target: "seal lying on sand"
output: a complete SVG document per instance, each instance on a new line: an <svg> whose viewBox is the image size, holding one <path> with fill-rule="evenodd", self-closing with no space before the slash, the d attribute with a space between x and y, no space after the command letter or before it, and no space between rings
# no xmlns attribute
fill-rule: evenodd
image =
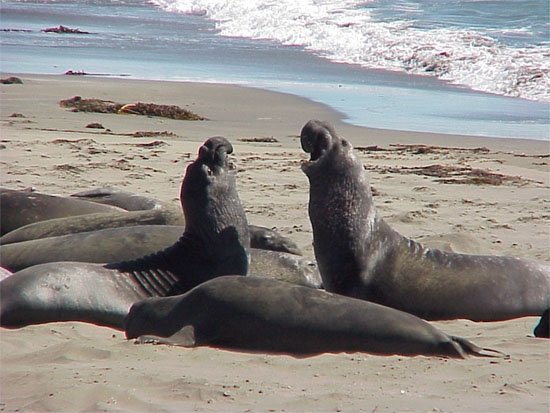
<svg viewBox="0 0 550 413"><path fill-rule="evenodd" d="M3 245L0 248L3 266L12 271L19 271L34 265L52 262L67 261L95 263L117 262L136 259L164 249L177 242L183 232L183 227L166 225L145 225L106 229L32 240ZM252 248L249 273L286 280L292 282L317 288L321 286L320 276L314 263L300 256L281 252ZM275 236L270 240L284 240L274 232ZM261 246L270 247L270 241L266 240ZM267 233L261 229L260 234ZM266 229L268 234L273 231Z"/></svg>
<svg viewBox="0 0 550 413"><path fill-rule="evenodd" d="M169 208L159 200L130 192L119 190L115 188L105 187L107 188L97 188L72 194L71 197L77 197L91 201L107 204L120 207L130 211L134 211L152 209L165 209ZM286 252L298 255L302 255L302 253L296 244L291 240L281 235L275 231L264 227L250 224L249 227L251 242L251 247L275 251ZM153 222L147 225L177 225L179 224L164 223L154 224ZM85 230L66 232L66 233L83 232ZM90 228L89 231L101 228ZM181 221L181 225L185 224ZM0 238L0 244L2 243Z"/></svg>
<svg viewBox="0 0 550 413"><path fill-rule="evenodd" d="M98 230L141 225L178 225L182 228L183 220L181 211L176 211L174 207L164 209L155 209L135 211L110 212L95 213L51 219L31 223L13 230L0 237L0 245L4 245L32 240ZM183 231L184 230L180 230L180 235Z"/></svg>
<svg viewBox="0 0 550 413"><path fill-rule="evenodd" d="M182 213L170 208L158 209L138 211L89 214L52 219L37 222L15 229L0 237L0 245L4 245L39 239L94 231L106 229L137 226L177 226L180 235L184 230ZM249 225L251 247L275 251L285 252L297 255L303 254L295 242L271 229L255 225Z"/></svg>
<svg viewBox="0 0 550 413"><path fill-rule="evenodd" d="M154 198L110 187L100 187L72 194L71 197L88 201L115 206L119 207L128 211L135 211L166 208L168 206Z"/></svg>
<svg viewBox="0 0 550 413"><path fill-rule="evenodd" d="M488 356L502 354L491 350L482 349L461 338L448 336L426 322L414 316L388 307L275 280L246 277L225 276L208 281L181 296L149 299L133 304L125 321L125 328L127 339L139 337L141 342L153 341L162 343L189 347L196 346L210 346L230 349L299 355L303 356L329 352L366 352L379 354L430 355L453 357L463 357L467 354Z"/></svg>
<svg viewBox="0 0 550 413"><path fill-rule="evenodd" d="M251 248L256 248L265 250L282 252L301 256L302 252L295 242L289 238L284 236L273 230L265 227L250 224L249 228Z"/></svg>
<svg viewBox="0 0 550 413"><path fill-rule="evenodd" d="M378 303L399 309L429 320L465 318L477 321L494 321L541 314L550 307L550 265L509 257L485 256L452 253L426 248L414 241L404 237L391 228L378 214L375 208L367 176L350 143L338 136L329 124L314 120L307 123L301 131L301 144L304 151L311 154L310 161L303 163L302 168L310 182L309 214L313 230L314 250L325 290Z"/></svg>
<svg viewBox="0 0 550 413"><path fill-rule="evenodd" d="M112 228L143 225L181 225L180 235L183 231L184 220L181 211L152 198L110 188L99 188L75 194L91 201L115 206L129 208L128 211L84 214L37 221L14 229L0 237L0 245L4 245L23 241ZM273 230L258 225L249 225L251 247L302 255L296 243ZM61 197L39 194L41 201L38 207L53 210L59 205L64 203ZM18 216L16 211L10 210L10 206L7 202L2 211L2 216L9 220L13 216ZM31 217L40 218L40 211L35 211L29 207L23 212L30 220ZM26 191L16 191L24 194L29 199L33 194ZM49 209L48 200L52 205ZM65 202L71 205L75 203Z"/></svg>
<svg viewBox="0 0 550 413"><path fill-rule="evenodd" d="M234 149L224 137L209 138L201 147L196 160L187 167L180 194L186 220L185 232L175 244L164 250L136 260L104 265L71 262L43 264L13 274L0 283L0 325L13 328L54 321L81 321L120 328L131 304L147 297L180 294L211 278L226 274L246 275L249 263L249 233L245 214L237 193L234 173L230 170L227 156Z"/></svg>
<svg viewBox="0 0 550 413"><path fill-rule="evenodd" d="M17 228L31 223L48 219L102 212L123 212L124 210L114 206L101 204L82 200L63 197L59 197L28 191L13 190L4 188L0 188L0 208L2 215L2 219L0 223L0 235L3 235Z"/></svg>

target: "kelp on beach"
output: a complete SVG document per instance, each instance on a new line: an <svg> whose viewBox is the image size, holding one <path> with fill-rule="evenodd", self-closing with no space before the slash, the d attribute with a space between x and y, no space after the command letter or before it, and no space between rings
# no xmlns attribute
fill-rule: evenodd
<svg viewBox="0 0 550 413"><path fill-rule="evenodd" d="M88 112L101 113L124 114L131 114L148 116L163 117L178 120L207 120L207 118L194 113L187 109L182 108L176 105L161 105L153 103L144 103L140 102L134 103L120 103L112 101L92 98L90 99L84 99L78 96L59 101L61 107L69 108L74 112Z"/></svg>

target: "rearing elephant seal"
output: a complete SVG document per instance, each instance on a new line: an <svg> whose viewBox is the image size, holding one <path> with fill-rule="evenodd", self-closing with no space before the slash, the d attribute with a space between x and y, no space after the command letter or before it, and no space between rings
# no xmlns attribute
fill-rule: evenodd
<svg viewBox="0 0 550 413"><path fill-rule="evenodd" d="M313 230L314 250L324 287L329 291L378 303L399 309L429 320L466 318L477 321L493 321L541 314L550 307L550 265L510 257L457 254L424 247L415 241L405 238L390 227L377 213L366 174L360 161L356 158L351 144L339 136L329 124L312 119L301 130L301 144L304 151L311 154L310 160L301 165L310 182L309 214Z"/></svg>
<svg viewBox="0 0 550 413"><path fill-rule="evenodd" d="M132 261L104 265L69 262L48 263L27 268L10 276L0 283L0 325L13 328L54 321L82 321L120 328L131 304L147 297L180 294L209 279L226 274L243 275L247 273L250 258L248 226L244 210L239 200L234 173L230 169L227 155L234 149L224 137L209 138L200 148L197 159L188 166L181 188L180 197L186 220L185 232L175 244L157 253Z"/></svg>
<svg viewBox="0 0 550 413"><path fill-rule="evenodd" d="M126 338L140 337L141 342L153 341L190 347L206 345L231 349L300 355L311 355L328 352L367 352L380 354L431 355L454 357L463 357L467 354L482 356L497 356L503 354L492 350L482 349L461 338L448 336L418 317L384 306L292 284L283 281L251 277L224 276L205 282L183 295L161 298L152 298L133 304L125 321Z"/></svg>

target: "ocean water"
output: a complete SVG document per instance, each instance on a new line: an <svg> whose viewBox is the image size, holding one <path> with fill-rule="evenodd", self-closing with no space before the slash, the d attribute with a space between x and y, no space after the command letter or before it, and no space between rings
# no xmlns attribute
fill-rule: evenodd
<svg viewBox="0 0 550 413"><path fill-rule="evenodd" d="M69 70L152 79L227 82L266 88L300 95L329 105L342 112L350 123L380 128L550 140L550 14L548 1L502 0L491 1L457 0L420 1L380 0L363 1L311 0L157 0L5 1L0 1L0 71L5 72L34 73L62 73ZM90 32L86 35L45 33L41 29L61 25Z"/></svg>

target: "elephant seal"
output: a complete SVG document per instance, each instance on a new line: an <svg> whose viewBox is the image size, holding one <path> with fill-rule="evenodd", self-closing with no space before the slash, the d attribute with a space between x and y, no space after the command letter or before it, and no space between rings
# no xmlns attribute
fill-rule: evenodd
<svg viewBox="0 0 550 413"><path fill-rule="evenodd" d="M121 212L125 210L109 205L104 205L93 202L49 195L28 191L15 190L4 188L0 188L0 209L2 218L0 222L0 236L20 227L35 222L55 218L92 213L105 212Z"/></svg>
<svg viewBox="0 0 550 413"><path fill-rule="evenodd" d="M365 352L378 354L429 355L464 358L467 354L489 356L503 354L492 350L479 348L465 339L449 336L417 317L391 308L364 301L271 279L248 277L224 276L206 282L180 296L148 299L133 304L125 321L125 332L128 339L139 337L138 342L155 342L189 347L200 346L210 346L236 350L287 354L305 356L331 352Z"/></svg>
<svg viewBox="0 0 550 413"><path fill-rule="evenodd" d="M122 212L109 212L95 213L51 219L32 223L15 229L0 237L0 245L4 245L26 241L45 238L112 228L125 227L141 225L180 225L180 234L183 233L183 219L181 211L177 211L172 208L163 208L161 209L156 209Z"/></svg>
<svg viewBox="0 0 550 413"><path fill-rule="evenodd" d="M2 258L2 265L12 271L19 271L32 266L46 263L66 261L96 263L108 263L132 260L148 255L167 248L176 243L184 231L182 226L158 225L145 225L141 226L120 227L38 239L8 244L0 246L0 251Z"/></svg>
<svg viewBox="0 0 550 413"><path fill-rule="evenodd" d="M137 226L113 228L19 242L0 246L0 251L3 266L12 271L19 271L32 266L47 263L65 261L96 263L118 262L136 259L151 254L168 247L177 242L184 230L182 226L160 225L137 225ZM300 256L283 252L252 248L249 273L281 279L315 288L320 288L321 282L315 263ZM261 227L256 227L262 234ZM271 247L262 244L261 247Z"/></svg>
<svg viewBox="0 0 550 413"><path fill-rule="evenodd" d="M301 131L301 144L304 151L311 154L310 160L303 163L302 168L310 181L309 214L313 230L314 250L324 288L329 291L378 303L405 311L429 320L465 318L477 321L494 321L541 314L550 307L550 265L509 257L459 254L427 248L401 235L390 227L376 211L366 173L355 155L351 144L339 136L329 124L314 120L307 123Z"/></svg>
<svg viewBox="0 0 550 413"><path fill-rule="evenodd" d="M247 273L250 259L248 223L236 189L236 180L227 157L233 150L232 145L225 138L215 137L207 140L200 148L196 160L188 166L181 186L180 197L186 220L185 231L176 243L162 251L134 260L103 265L99 264L68 262L57 262L34 266L18 272L0 282L0 326L14 328L27 325L58 321L81 321L120 328L131 304L147 297L180 294L213 277L230 274L243 275Z"/></svg>
<svg viewBox="0 0 550 413"><path fill-rule="evenodd" d="M322 283L319 271L315 262L300 256L283 252L252 248L251 251L251 261L248 275L265 278L271 278L295 284L318 289L322 288Z"/></svg>
<svg viewBox="0 0 550 413"><path fill-rule="evenodd" d="M138 226L178 226L179 236L184 231L184 220L182 214L171 208L137 211L87 214L46 220L33 223L18 228L0 237L0 245L10 244L33 240L114 228ZM267 250L285 252L297 255L302 255L301 251L294 241L270 229L255 225L249 225L251 247ZM114 230L111 235L120 237L125 230ZM72 240L77 241L79 237L67 237L67 241ZM175 228L168 228L167 235L172 234ZM107 249L97 244L94 248L106 250ZM88 262L106 262L104 260ZM172 242L164 245L169 246ZM15 249L20 250L21 246Z"/></svg>
<svg viewBox="0 0 550 413"><path fill-rule="evenodd" d="M302 252L294 241L289 238L282 235L275 231L265 227L250 224L249 227L251 247L265 250L282 252L301 256Z"/></svg>
<svg viewBox="0 0 550 413"><path fill-rule="evenodd" d="M128 211L135 211L165 208L167 206L157 199L110 187L101 187L76 193L69 195L72 197L102 204L105 204L119 207Z"/></svg>

